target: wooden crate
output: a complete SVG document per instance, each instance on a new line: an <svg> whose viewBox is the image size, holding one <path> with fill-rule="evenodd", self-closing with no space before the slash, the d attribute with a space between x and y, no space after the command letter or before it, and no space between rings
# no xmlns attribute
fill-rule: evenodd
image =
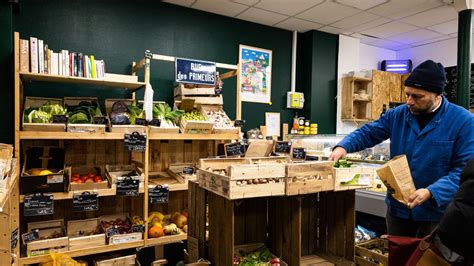
<svg viewBox="0 0 474 266"><path fill-rule="evenodd" d="M31 107L40 107L44 104L48 102L48 101L54 104L64 105L61 99L55 98L33 97L25 97L24 106L22 117L23 122L22 129L24 131L39 131L58 132L62 132L66 131L66 124L52 123L28 123L24 121L24 111Z"/></svg>
<svg viewBox="0 0 474 266"><path fill-rule="evenodd" d="M38 234L40 238L44 238L56 232L60 232L65 236L51 239L37 240L26 244L27 254L28 257L33 256L48 254L51 252L61 252L68 251L68 247L69 243L64 226L64 219L57 219L59 220L54 220L28 223L28 233L34 230L38 230Z"/></svg>
<svg viewBox="0 0 474 266"><path fill-rule="evenodd" d="M232 265L235 246L251 243L266 243L270 251L290 265L354 265L355 191L323 192L306 195L253 198L241 200L230 200L216 194L207 192L195 184L190 182L188 250L191 258L202 258L210 260L215 265ZM209 231L207 239L207 227Z"/></svg>
<svg viewBox="0 0 474 266"><path fill-rule="evenodd" d="M213 126L213 122L209 121L188 120L181 118L180 121L180 125L181 133L200 133L207 134L212 133Z"/></svg>
<svg viewBox="0 0 474 266"><path fill-rule="evenodd" d="M214 96L216 95L214 86L190 86L180 83L174 88L174 97L183 95L184 96Z"/></svg>
<svg viewBox="0 0 474 266"><path fill-rule="evenodd" d="M270 155L273 149L274 145L274 141L272 140L253 140L251 141L250 141L247 149L245 155L245 157L266 157Z"/></svg>
<svg viewBox="0 0 474 266"><path fill-rule="evenodd" d="M98 133L105 133L106 129L106 125L92 124L93 123L83 124L74 124L68 123L67 128L67 132L77 132ZM96 97L64 97L64 104L66 107L69 106L78 106L82 101L91 102L95 101L98 105L98 98Z"/></svg>
<svg viewBox="0 0 474 266"><path fill-rule="evenodd" d="M231 126L227 127L217 127L214 123L213 132L214 133L239 133L239 128L235 127L233 123L224 111L222 106L218 105L200 105L201 111L201 112L206 119L212 122L211 118L208 114L208 112L214 111L222 111L223 113L223 120Z"/></svg>
<svg viewBox="0 0 474 266"><path fill-rule="evenodd" d="M190 100L194 100L195 102L195 104L214 105L223 105L223 99L222 95L216 96L199 96L193 95L189 96L185 95L178 95L180 96L175 96L174 99L175 101Z"/></svg>
<svg viewBox="0 0 474 266"><path fill-rule="evenodd" d="M269 229L267 243L271 251L290 265L325 265L354 265L354 246L355 208L355 190L337 192L331 191L312 194L286 197L272 197L268 199L268 225Z"/></svg>
<svg viewBox="0 0 474 266"><path fill-rule="evenodd" d="M112 107L114 103L118 101L122 101L126 103L127 105L131 105L134 101L133 99L106 99L105 101L106 113L108 118L109 124L109 128L111 132L122 133L127 133L129 134L135 132L141 133L145 133L146 131L146 126L138 125L112 125L111 122L110 115L112 111Z"/></svg>
<svg viewBox="0 0 474 266"><path fill-rule="evenodd" d="M109 180L105 172L98 167L91 168L82 166L78 167L73 166L69 169L67 174L69 179L69 191L80 191L100 189L106 189L110 187ZM81 176L89 173L93 173L99 175L103 178L103 182L81 183L73 183L72 180L72 174L73 174L78 172Z"/></svg>
<svg viewBox="0 0 474 266"><path fill-rule="evenodd" d="M132 233L119 234L113 235L108 237L106 234L106 236L108 244L119 244L131 242L138 241L143 239L143 234L139 232L130 232ZM131 221L127 214L122 213L120 214L102 215L100 218L101 222L114 221L112 220L121 219L123 220L128 219L131 224ZM107 232L105 227L104 229L103 224L102 222L102 227L104 232Z"/></svg>
<svg viewBox="0 0 474 266"><path fill-rule="evenodd" d="M145 175L142 168L138 167L134 164L129 164L131 165L106 165L105 168L105 172L107 177L110 181L112 185L111 187L114 189L116 188L116 183L117 179L123 178L124 176L134 170L136 170L139 175L135 176L140 180L140 188L141 190L144 186Z"/></svg>
<svg viewBox="0 0 474 266"><path fill-rule="evenodd" d="M286 165L286 195L293 195L317 193L317 192L334 190L333 162L306 162L304 163L290 163Z"/></svg>
<svg viewBox="0 0 474 266"><path fill-rule="evenodd" d="M334 190L336 191L347 190L351 190L363 188L368 188L372 187L374 183L375 173L376 168L359 165L354 165L349 168L334 168ZM344 185L343 182L346 182L356 177L356 175L359 175L359 185Z"/></svg>
<svg viewBox="0 0 474 266"><path fill-rule="evenodd" d="M100 247L106 245L106 239L105 234L102 230L101 223L100 219L96 218L92 218L92 219L68 221L67 226L67 232L69 239L69 250L73 250L86 248L93 247ZM83 236L83 232L95 232L98 228L100 233Z"/></svg>
<svg viewBox="0 0 474 266"><path fill-rule="evenodd" d="M285 164L264 163L262 164L233 164L224 169L220 170L210 166L215 172L201 169L198 172L199 185L212 192L232 200L234 199L260 197L280 195L284 195L285 191L284 177L285 175Z"/></svg>
<svg viewBox="0 0 474 266"><path fill-rule="evenodd" d="M149 126L149 132L152 133L165 133L174 134L178 134L180 130L180 128L176 126L177 127L169 127L167 128L165 127Z"/></svg>
<svg viewBox="0 0 474 266"><path fill-rule="evenodd" d="M96 266L129 266L136 265L136 255L134 254L132 255L122 256L116 257L112 257L108 256L108 257L101 256L94 259L93 258L94 264Z"/></svg>
<svg viewBox="0 0 474 266"><path fill-rule="evenodd" d="M192 175L183 173L183 168L186 167L194 167L194 164L190 163L173 163L175 164L170 164L168 170L167 168L167 172L181 183L188 183L189 180L193 181L197 180L197 175L196 173Z"/></svg>
<svg viewBox="0 0 474 266"><path fill-rule="evenodd" d="M374 265L383 265L388 266L388 255L387 255L384 255L371 250L371 249L376 248L382 251L386 251L388 253L388 240L384 239L377 238L360 243L355 246L356 260L357 264L365 266Z"/></svg>

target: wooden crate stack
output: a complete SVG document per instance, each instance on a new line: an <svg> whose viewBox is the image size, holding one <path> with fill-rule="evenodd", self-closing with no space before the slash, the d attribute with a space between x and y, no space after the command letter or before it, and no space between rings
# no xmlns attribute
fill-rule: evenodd
<svg viewBox="0 0 474 266"><path fill-rule="evenodd" d="M188 85L180 83L175 87L174 92L174 97L175 101L181 101L186 99L190 99L194 100L195 104L212 105L223 105L223 99L222 95L216 94L215 87L207 86L200 86Z"/></svg>
<svg viewBox="0 0 474 266"><path fill-rule="evenodd" d="M234 257L235 248L245 244L265 243L271 252L289 265L354 265L355 190L336 192L322 192L305 195L250 198L242 200L230 200L217 194L204 189L194 182L190 182L189 199L189 215L190 220L188 236L188 248L190 261L200 258L209 259L214 265L231 265ZM208 229L208 242L206 239Z"/></svg>

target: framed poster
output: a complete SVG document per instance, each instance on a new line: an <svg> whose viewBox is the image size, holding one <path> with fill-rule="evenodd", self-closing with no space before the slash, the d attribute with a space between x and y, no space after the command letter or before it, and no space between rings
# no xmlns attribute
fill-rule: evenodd
<svg viewBox="0 0 474 266"><path fill-rule="evenodd" d="M247 102L265 103L270 104L271 102L271 79L272 57L272 51L255 47L240 45L239 50L240 83L239 85L241 93L241 100Z"/></svg>
<svg viewBox="0 0 474 266"><path fill-rule="evenodd" d="M276 136L280 137L280 113L272 112L266 112L265 115L266 134L266 136L272 136L270 137Z"/></svg>

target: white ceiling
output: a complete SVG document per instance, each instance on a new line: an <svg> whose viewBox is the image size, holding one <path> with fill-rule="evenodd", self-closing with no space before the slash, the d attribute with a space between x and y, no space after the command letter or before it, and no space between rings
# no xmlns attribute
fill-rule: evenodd
<svg viewBox="0 0 474 266"><path fill-rule="evenodd" d="M457 19L458 15L451 3L453 0L163 0L169 3L266 25L293 31L304 32L311 30L317 30L337 34L343 34L361 39L362 43L397 51L403 49L422 45L447 39L456 38L457 34Z"/></svg>

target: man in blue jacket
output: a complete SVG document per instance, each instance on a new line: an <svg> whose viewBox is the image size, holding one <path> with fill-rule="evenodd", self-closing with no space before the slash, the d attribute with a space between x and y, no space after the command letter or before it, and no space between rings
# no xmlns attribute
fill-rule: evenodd
<svg viewBox="0 0 474 266"><path fill-rule="evenodd" d="M444 211L458 189L461 171L469 159L474 156L474 115L462 108L449 102L442 95L446 80L444 68L441 64L428 60L416 67L405 82L406 104L388 111L377 120L356 130L343 139L332 152L330 159L337 160L347 154L371 147L389 138L391 142L390 147L391 157L403 154L407 156L414 182L417 190L410 196L408 206L399 202L388 194L385 200L388 206L387 217L388 234L416 237L422 237L430 233L440 220Z"/></svg>

